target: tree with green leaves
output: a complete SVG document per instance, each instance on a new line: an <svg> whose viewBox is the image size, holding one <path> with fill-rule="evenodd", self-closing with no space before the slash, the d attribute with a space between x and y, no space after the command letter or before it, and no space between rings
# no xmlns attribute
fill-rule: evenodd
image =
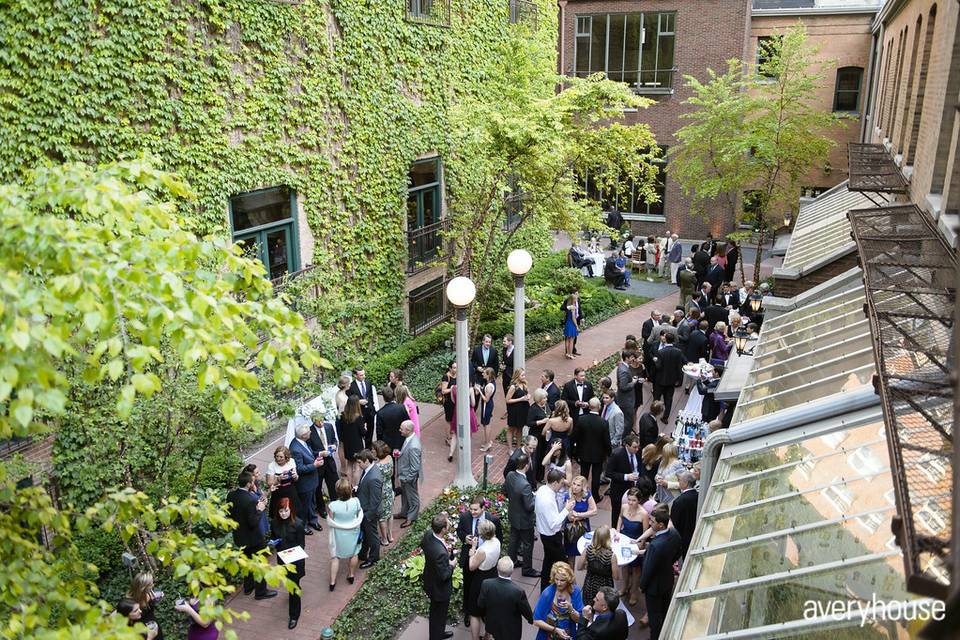
<svg viewBox="0 0 960 640"><path fill-rule="evenodd" d="M796 210L799 200L800 181L815 166L823 162L834 143L825 133L840 122L834 114L817 106L815 95L825 76L825 63L816 58L818 48L808 45L805 28L799 24L763 42L759 65L747 65L737 59L729 60L726 73L718 74L710 69L707 83L686 75L686 84L695 94L686 100L694 109L682 117L690 121L676 133L679 143L671 149L670 171L694 202L694 213L709 215L710 206L724 206L738 222L745 220L744 208L736 206L745 191L752 191L751 214L756 216L754 222L758 246L762 247L767 232L777 228L780 215L772 216L773 211ZM754 280L759 279L762 251L758 250L754 270Z"/></svg>
<svg viewBox="0 0 960 640"><path fill-rule="evenodd" d="M141 401L163 393L178 369L191 372L195 393L207 395L229 427L240 428L263 422L247 401L260 384L252 366L268 371L277 386L294 386L306 370L328 365L313 349L303 319L275 297L261 262L247 259L223 238L198 238L186 230L177 209L193 196L187 184L155 168L145 159L92 168L81 163L35 169L21 183L0 186L0 269L4 274L0 299L0 438L29 437L54 431L70 405L71 376L113 392L112 407L122 426L106 436L119 438L120 451L138 444L124 441L136 431L122 428ZM236 547L215 545L202 537L200 531L229 530L235 526L216 497L170 496L156 502L132 487L105 487L89 507L55 506L43 487L17 488L18 472L8 461L0 463L0 634L4 637L71 638L137 638L139 634L109 613L110 605L97 598L96 567L83 560L74 540L93 529L118 533L123 543L185 582L189 593L216 601L233 590L230 577L248 573L274 584L284 579L286 567L270 567L265 557L247 559ZM202 615L228 624L235 614L219 605L203 605ZM41 532L49 543L37 542Z"/></svg>
<svg viewBox="0 0 960 640"><path fill-rule="evenodd" d="M599 205L580 198L583 189L578 178L589 174L597 185L608 192L627 191L632 181L640 195L649 201L656 202L657 159L661 153L647 124L622 125L623 109L647 107L652 102L633 93L625 84L608 81L600 73L586 79L559 77L554 73L555 49L519 34L505 44L489 72L505 78L503 93L462 100L451 113L453 156L449 160L451 228L447 237L453 241L452 263L461 267L477 284L477 297L471 313L474 328L497 276L506 277L505 257L512 248L523 247L535 253L551 250L553 229L575 232L602 225Z"/></svg>

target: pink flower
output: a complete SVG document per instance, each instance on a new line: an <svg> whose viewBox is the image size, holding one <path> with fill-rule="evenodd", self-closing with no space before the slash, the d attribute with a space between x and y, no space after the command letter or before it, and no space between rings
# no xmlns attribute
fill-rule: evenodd
<svg viewBox="0 0 960 640"><path fill-rule="evenodd" d="M392 453L393 457L395 458L399 458L400 456L400 451L395 449L394 449Z"/></svg>

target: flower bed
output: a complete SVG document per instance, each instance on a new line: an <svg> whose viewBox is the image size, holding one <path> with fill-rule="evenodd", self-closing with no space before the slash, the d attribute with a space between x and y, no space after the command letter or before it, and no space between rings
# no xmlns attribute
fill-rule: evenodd
<svg viewBox="0 0 960 640"><path fill-rule="evenodd" d="M422 512L415 523L367 574L365 582L333 623L335 638L344 640L362 637L366 640L389 640L397 636L414 615L427 615L429 604L422 587L423 558L420 548L420 542L433 517L441 511L448 512L450 523L449 544L460 545L455 534L460 515L467 512L473 492L448 487ZM478 490L484 497L487 510L501 518L505 537L509 529L506 517L507 503L498 485L490 485L486 492ZM462 574L458 566L454 574L454 589L450 605L450 619L455 620L462 618Z"/></svg>

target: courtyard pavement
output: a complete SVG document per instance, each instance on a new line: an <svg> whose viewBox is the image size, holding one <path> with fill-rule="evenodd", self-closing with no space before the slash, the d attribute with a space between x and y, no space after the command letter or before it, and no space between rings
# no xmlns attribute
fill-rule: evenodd
<svg viewBox="0 0 960 640"><path fill-rule="evenodd" d="M348 585L345 580L345 568L341 567L340 580L334 592L328 591L329 573L328 530L308 537L306 551L310 556L306 563L306 574L301 583L303 589L302 612L299 625L294 631L287 630L287 596L282 590L278 598L258 601L237 593L227 604L236 611L249 611L250 620L236 622L232 627L241 640L258 640L262 638L288 638L292 640L316 640L324 627L329 626L362 585L365 571L358 570L356 584ZM640 334L642 323L654 308L667 313L678 303L678 289L668 284L647 282L636 278L630 292L642 295L664 291L668 294L629 310L595 326L587 327L578 340L578 348L582 355L571 361L564 358L562 342L527 360L531 382L539 380L539 371L552 369L560 386L572 378L575 366L590 367L619 350L627 333ZM447 449L444 441L449 428L438 405L421 402L422 441L426 471L421 493L424 505L433 500L454 478L456 462L446 463ZM495 457L488 473L492 483L502 480L502 469L510 455L505 444L495 442L490 452ZM416 617L399 637L403 640L427 639L426 621ZM280 444L282 436L266 444L247 459L265 468L271 458L273 449ZM505 407L501 390L497 394L492 427L494 434L505 426ZM476 479L481 480L484 454L478 451L480 437L474 435L472 450L473 469ZM519 570L513 576L527 591L533 606L539 593L539 580L521 578ZM670 423L687 400L682 391L677 391ZM609 500L599 504L601 512L594 520L598 522L609 522ZM646 630L634 624L629 637L633 640L649 637ZM455 640L466 640L470 631L461 625L455 627ZM647 382L643 411L648 408L653 392ZM764 272L768 273L779 259L764 260ZM630 610L638 618L645 612L642 603ZM395 519L393 532L395 537L404 532ZM535 558L539 567L541 546L537 540ZM536 633L529 627L522 637L533 638ZM577 580L582 583L582 573Z"/></svg>

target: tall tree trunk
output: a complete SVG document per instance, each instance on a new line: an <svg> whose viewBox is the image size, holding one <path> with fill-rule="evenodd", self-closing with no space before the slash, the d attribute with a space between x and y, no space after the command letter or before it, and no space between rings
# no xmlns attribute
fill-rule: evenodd
<svg viewBox="0 0 960 640"><path fill-rule="evenodd" d="M755 286L759 287L760 281L760 273L762 258L763 245L765 240L766 230L763 222L763 218L761 218L761 222L757 238L757 248L754 266L754 273L753 278Z"/></svg>

